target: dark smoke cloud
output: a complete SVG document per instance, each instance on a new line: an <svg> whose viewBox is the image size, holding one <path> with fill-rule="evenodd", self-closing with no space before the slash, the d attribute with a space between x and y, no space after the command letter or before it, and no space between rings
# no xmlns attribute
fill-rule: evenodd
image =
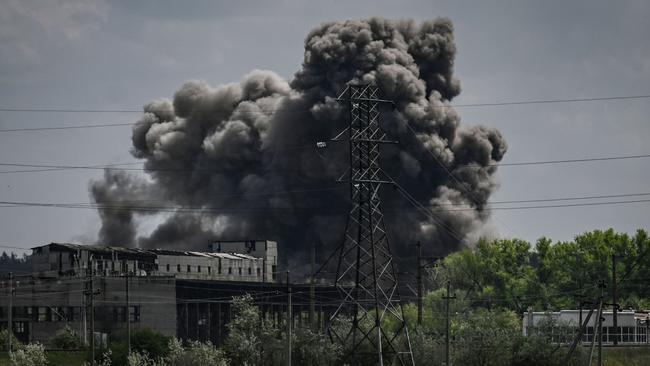
<svg viewBox="0 0 650 366"><path fill-rule="evenodd" d="M213 87L202 81L189 81L179 89L172 100L160 99L145 105L143 115L133 126L132 155L143 160L147 179L107 170L104 179L91 183L91 193L96 202L106 204L143 200L163 205L177 205L210 208L202 213L178 212L169 216L150 236L138 235L134 217L142 214L138 211L99 210L102 222L99 239L105 243L150 247L203 248L211 238L266 238L279 241L281 254L293 265L300 262L311 243L316 242L325 249L338 244L345 224L348 194L344 185L337 189L334 180L345 171L347 155L345 147L332 144L319 151L315 146L316 141L326 141L345 125L346 110L335 98L349 82L373 82L380 88L383 98L394 100L397 108L382 113L382 125L391 137L400 141L398 147L382 148L382 166L419 201L431 205L442 225L412 209L394 189L386 188L382 193L393 246L397 255L406 252L410 243L420 239L438 253L454 250L484 223L488 216L483 207L496 186L493 176L496 168L490 165L501 160L508 147L498 131L481 126L463 127L449 102L460 93L460 83L453 75L455 49L452 23L444 18L417 24L411 21L374 19L325 23L310 32L305 41L304 63L289 83L270 71L252 71L239 82ZM466 204L474 210L449 211L449 204ZM457 179L452 179L431 155L447 166Z"/></svg>

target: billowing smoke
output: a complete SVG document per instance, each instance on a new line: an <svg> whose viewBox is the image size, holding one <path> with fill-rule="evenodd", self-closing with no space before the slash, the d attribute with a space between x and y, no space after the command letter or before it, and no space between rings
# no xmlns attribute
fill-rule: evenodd
<svg viewBox="0 0 650 366"><path fill-rule="evenodd" d="M289 83L271 71L252 71L239 82L213 87L202 81L189 81L175 93L173 100L159 99L144 106L144 115L133 125L132 155L143 160L146 176L106 170L103 180L91 182L91 194L96 202L107 207L100 209L102 224L98 239L105 244L204 249L210 239L273 239L279 242L281 254L292 264L298 263L313 242L318 243L324 254L341 240L346 218L349 197L346 185L334 183L347 167L347 144L328 144L328 148L316 148L316 141L327 141L346 125L346 107L334 99L351 82L373 82L379 87L383 98L393 100L397 107L383 111L381 124L391 138L400 141L399 145L382 148L382 167L416 199L429 207L433 215L424 215L410 205L397 190L387 187L381 192L394 253L402 254L409 250L409 245L420 239L432 251L440 253L451 251L466 243L468 237L482 226L488 215L483 207L496 187L493 164L501 160L507 145L497 130L481 127L462 127L457 113L448 104L460 91L459 81L452 76L455 50L452 23L444 18L417 24L411 21L374 19L325 23L310 32L306 39L303 65ZM148 236L139 235L134 218L153 214L163 217L163 222Z"/></svg>

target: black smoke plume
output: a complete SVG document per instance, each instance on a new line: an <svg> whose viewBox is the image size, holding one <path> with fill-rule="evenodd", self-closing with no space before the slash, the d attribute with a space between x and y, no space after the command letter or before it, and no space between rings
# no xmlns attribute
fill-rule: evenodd
<svg viewBox="0 0 650 366"><path fill-rule="evenodd" d="M496 187L493 164L501 160L508 146L497 130L479 126L463 127L457 114L448 103L460 93L460 83L453 75L455 48L452 23L444 18L421 23L373 19L325 23L310 32L305 41L304 61L301 68L289 83L271 71L254 70L239 82L213 87L202 81L189 81L175 93L173 100L161 99L145 105L143 116L134 124L132 136L132 156L143 160L146 176L107 170L103 179L91 183L91 195L98 204L106 205L99 210L102 223L98 241L106 244L187 249L204 249L211 238L232 239L252 238L278 240L281 254L291 265L297 264L315 241L324 255L342 239L348 205L347 185L337 185L335 181L346 169L347 153L345 144L330 144L324 149L317 149L316 142L328 140L346 124L346 108L334 99L351 82L373 82L380 88L382 97L396 102L395 109L382 111L382 126L399 145L382 149L382 167L419 201L431 208L435 219L416 210L393 188L385 188L382 194L393 249L399 256L410 250L409 245L420 239L431 252L443 253L456 249L483 226L488 214L483 207ZM139 235L134 218L153 214L163 217L163 222L148 236ZM445 164L454 179L440 164Z"/></svg>

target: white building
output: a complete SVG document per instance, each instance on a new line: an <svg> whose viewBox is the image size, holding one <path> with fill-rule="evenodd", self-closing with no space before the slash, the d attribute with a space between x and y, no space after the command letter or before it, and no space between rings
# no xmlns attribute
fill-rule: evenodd
<svg viewBox="0 0 650 366"><path fill-rule="evenodd" d="M650 314L647 312L637 312L625 310L626 311L619 311L617 317L618 334L619 344L646 344L650 341L648 337L649 331L649 321ZM580 310L562 310L558 312L525 312L523 318L523 334L528 335L532 333L536 327L540 326L542 322L552 319L556 321L558 325L563 325L575 328L579 327L580 317ZM614 340L613 311L603 311L603 344L613 344ZM594 335L594 329L598 328L596 312L595 310L587 323L587 327L582 339L585 342L591 342ZM589 310L582 310L582 319L583 323L587 317Z"/></svg>

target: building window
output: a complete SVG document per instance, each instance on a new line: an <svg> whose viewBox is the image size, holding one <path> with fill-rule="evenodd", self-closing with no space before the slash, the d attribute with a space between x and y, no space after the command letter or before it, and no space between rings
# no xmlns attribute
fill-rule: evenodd
<svg viewBox="0 0 650 366"><path fill-rule="evenodd" d="M636 338L637 338L636 342L639 343L646 343L647 341L646 328L644 327L638 327L637 330Z"/></svg>
<svg viewBox="0 0 650 366"><path fill-rule="evenodd" d="M261 276L261 270L258 266L257 271L257 275L258 277Z"/></svg>
<svg viewBox="0 0 650 366"><path fill-rule="evenodd" d="M26 327L26 322L13 322L13 329L14 333L18 333L20 334L25 333Z"/></svg>
<svg viewBox="0 0 650 366"><path fill-rule="evenodd" d="M232 267L229 267L228 270L228 274L232 274Z"/></svg>
<svg viewBox="0 0 650 366"><path fill-rule="evenodd" d="M250 267L248 267L248 275L251 275L252 273L252 268Z"/></svg>
<svg viewBox="0 0 650 366"><path fill-rule="evenodd" d="M82 307L71 307L71 312L69 317L69 321L80 320L82 319Z"/></svg>
<svg viewBox="0 0 650 366"><path fill-rule="evenodd" d="M238 271L239 275L242 275L242 268L240 267L239 266Z"/></svg>
<svg viewBox="0 0 650 366"><path fill-rule="evenodd" d="M201 272L201 267L199 264L197 267L197 272L201 273L199 272Z"/></svg>
<svg viewBox="0 0 650 366"><path fill-rule="evenodd" d="M50 316L50 309L46 307L38 307L38 316L37 321L40 322L45 322L50 321L51 317Z"/></svg>
<svg viewBox="0 0 650 366"><path fill-rule="evenodd" d="M130 317L129 317L131 322L139 322L140 320L140 307L138 306L131 306L130 309Z"/></svg>
<svg viewBox="0 0 650 366"><path fill-rule="evenodd" d="M179 263L177 266L177 272L181 272L181 266Z"/></svg>
<svg viewBox="0 0 650 366"><path fill-rule="evenodd" d="M166 271L169 272L170 270L170 264L166 264Z"/></svg>
<svg viewBox="0 0 650 366"><path fill-rule="evenodd" d="M191 265L187 265L187 272L190 273L191 271Z"/></svg>
<svg viewBox="0 0 650 366"><path fill-rule="evenodd" d="M211 274L211 266L209 266L207 267L208 273L209 274Z"/></svg>
<svg viewBox="0 0 650 366"><path fill-rule="evenodd" d="M114 320L116 322L126 322L126 308L121 306L113 308Z"/></svg>

